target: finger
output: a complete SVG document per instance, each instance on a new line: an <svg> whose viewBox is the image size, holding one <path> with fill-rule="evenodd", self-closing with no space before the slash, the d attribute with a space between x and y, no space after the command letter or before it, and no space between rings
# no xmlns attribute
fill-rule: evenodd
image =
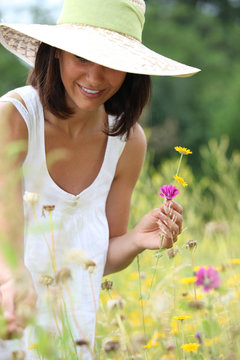
<svg viewBox="0 0 240 360"><path fill-rule="evenodd" d="M167 248L168 249L172 247L173 247L174 242L172 234L171 236L167 236L165 235L162 242L162 247L163 249Z"/></svg>
<svg viewBox="0 0 240 360"><path fill-rule="evenodd" d="M163 214L170 220L169 227L172 228L173 224L172 226L170 222L174 223L178 226L178 235L181 231L182 224L183 218L182 220L182 215L175 211L171 210L164 211L166 210L164 209L161 210L162 214Z"/></svg>
<svg viewBox="0 0 240 360"><path fill-rule="evenodd" d="M168 236L175 234L173 235L178 235L180 230L178 222L182 223L181 222L181 219L178 219L177 221L177 217L181 215L174 214L173 219L171 219L163 213L161 213L159 217L158 224L159 226L161 221L166 227L165 231L166 229Z"/></svg>
<svg viewBox="0 0 240 360"><path fill-rule="evenodd" d="M181 205L176 202L172 200L168 200L164 202L163 206L176 211L180 214L184 213L183 212L183 209Z"/></svg>
<svg viewBox="0 0 240 360"><path fill-rule="evenodd" d="M161 239L162 244L162 248L171 248L173 245L177 240L177 236L176 232L169 230L169 228L160 220L158 221L159 231L159 235Z"/></svg>
<svg viewBox="0 0 240 360"><path fill-rule="evenodd" d="M168 217L173 218L174 214L178 219L182 219L182 213L176 210L172 207L167 206L167 204L163 204L160 209L161 212L168 216Z"/></svg>

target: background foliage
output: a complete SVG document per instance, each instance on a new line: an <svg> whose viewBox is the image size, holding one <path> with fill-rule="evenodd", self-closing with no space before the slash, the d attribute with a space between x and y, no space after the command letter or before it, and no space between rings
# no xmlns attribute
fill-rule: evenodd
<svg viewBox="0 0 240 360"><path fill-rule="evenodd" d="M143 35L143 42L152 49L178 61L200 68L202 72L190 78L152 77L153 87L151 106L144 113L142 121L145 128L150 128L149 148L155 165L165 156L169 156L169 149L175 145L180 144L191 148L195 155L191 165L196 168L199 161L199 149L202 144L206 144L211 137L219 139L223 133L230 137L229 153L240 146L238 136L240 129L239 115L240 111L239 93L240 75L240 49L239 45L240 31L240 0L186 0L182 1L174 0L147 0L146 22ZM13 56L0 47L0 71L1 75L0 90L0 95L13 88L25 84L26 75L29 70ZM33 22L46 23L55 23L55 17L37 4L27 8ZM23 5L22 10L26 10Z"/></svg>

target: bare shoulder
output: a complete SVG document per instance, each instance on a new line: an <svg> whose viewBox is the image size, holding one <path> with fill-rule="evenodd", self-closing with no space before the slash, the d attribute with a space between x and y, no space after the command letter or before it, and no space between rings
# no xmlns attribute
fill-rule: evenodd
<svg viewBox="0 0 240 360"><path fill-rule="evenodd" d="M124 152L123 153L123 157L125 154L125 157L129 159L129 157L132 158L132 157L136 160L134 161L140 160L145 156L146 148L146 139L145 134L142 127L139 124L135 124L131 130L130 133L129 137L126 143Z"/></svg>
<svg viewBox="0 0 240 360"><path fill-rule="evenodd" d="M7 101L0 101L0 124L3 130L4 128L6 132L6 141L22 140L27 140L28 136L28 132L26 124L24 120L21 115L16 108L11 102ZM26 107L24 102L20 96L20 95L12 91L7 94L7 95L14 98L18 100Z"/></svg>
<svg viewBox="0 0 240 360"><path fill-rule="evenodd" d="M132 146L138 146L141 148L146 149L146 137L143 129L140 124L136 123L132 128L130 132L129 138L127 142L127 145Z"/></svg>
<svg viewBox="0 0 240 360"><path fill-rule="evenodd" d="M146 149L146 138L144 132L142 128L139 124L135 124L131 130L128 140L127 139L126 144L118 165L116 175L126 173L130 176L132 174L134 178L139 176L140 171L145 157Z"/></svg>
<svg viewBox="0 0 240 360"><path fill-rule="evenodd" d="M20 151L16 160L16 165L22 164L27 154L27 150L28 130L25 122L20 113L12 103L8 101L0 101L0 115L1 137L1 142L4 150L4 144L6 145L13 142L20 141L24 141L24 148ZM7 95L14 98L18 100L25 106L25 104L21 97L16 93L10 91Z"/></svg>

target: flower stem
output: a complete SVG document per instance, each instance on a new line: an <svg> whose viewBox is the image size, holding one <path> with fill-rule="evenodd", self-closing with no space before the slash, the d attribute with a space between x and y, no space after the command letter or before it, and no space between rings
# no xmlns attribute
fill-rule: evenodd
<svg viewBox="0 0 240 360"><path fill-rule="evenodd" d="M32 208L33 214L35 221L37 224L39 228L40 232L43 237L46 244L48 248L49 254L52 262L53 270L55 271L53 258L51 250L46 237L37 218L34 206L32 203Z"/></svg>
<svg viewBox="0 0 240 360"><path fill-rule="evenodd" d="M154 279L156 275L157 268L160 256L158 254L157 258L154 271L152 277L150 287L149 293L149 297L148 298L150 299L152 291L153 283ZM164 235L162 235L161 238L160 248L159 248L161 252L162 248L163 238Z"/></svg>
<svg viewBox="0 0 240 360"><path fill-rule="evenodd" d="M78 330L83 339L86 339L84 335L76 317L75 311L74 309L74 305L71 292L69 285L67 281L65 281L64 284L66 288L69 299L70 304L71 308L71 311L73 319Z"/></svg>
<svg viewBox="0 0 240 360"><path fill-rule="evenodd" d="M94 335L95 333L94 338L94 348L95 350L96 343L96 339L97 323L97 307L95 295L94 290L92 279L91 273L88 270L89 276L89 277L91 289L93 301L95 313L95 324Z"/></svg>
<svg viewBox="0 0 240 360"><path fill-rule="evenodd" d="M142 293L141 279L140 272L140 264L139 255L137 255L137 263L139 279L139 289L141 305L142 318L143 328L144 336L144 340L146 340L146 333L145 322L144 309ZM148 359L147 351L145 351L144 354L145 354L145 358Z"/></svg>
<svg viewBox="0 0 240 360"><path fill-rule="evenodd" d="M178 176L179 174L181 164L183 156L183 154L181 154L179 161L176 175Z"/></svg>
<svg viewBox="0 0 240 360"><path fill-rule="evenodd" d="M193 252L194 254L194 249L191 249L191 256L192 264L193 274L194 272L194 266L195 268L194 260L194 256ZM197 302L197 296L196 287L196 283L193 284L194 294L195 302Z"/></svg>
<svg viewBox="0 0 240 360"><path fill-rule="evenodd" d="M57 272L56 260L55 255L55 246L53 230L52 213L52 211L48 211L49 213L50 227L51 235L52 251L53 265L55 273Z"/></svg>
<svg viewBox="0 0 240 360"><path fill-rule="evenodd" d="M184 335L183 324L183 320L180 320L181 325L181 329L182 341L182 346L185 342ZM184 350L182 350L183 357L185 360L185 355Z"/></svg>
<svg viewBox="0 0 240 360"><path fill-rule="evenodd" d="M68 326L68 331L75 350L75 352L77 355L77 351L76 344L73 337L72 333L71 328L68 317L68 313L62 290L61 286L59 286L59 290L61 297L62 303L59 304L60 316L62 320L62 324L63 332L65 333L67 332L67 328ZM66 320L66 325L65 322L65 318ZM64 307L64 311L63 309Z"/></svg>

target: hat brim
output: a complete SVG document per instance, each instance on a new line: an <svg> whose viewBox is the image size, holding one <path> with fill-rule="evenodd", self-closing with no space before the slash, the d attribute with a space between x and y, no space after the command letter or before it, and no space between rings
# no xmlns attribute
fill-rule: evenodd
<svg viewBox="0 0 240 360"><path fill-rule="evenodd" d="M0 41L3 46L30 65L34 67L35 58L40 42L46 43L52 46L85 58L90 61L97 63L106 67L121 71L132 73L152 75L186 77L194 74L200 71L200 69L183 64L161 55L151 50L135 39L131 37L105 29L91 26L75 24L48 25L30 24L0 24Z"/></svg>

